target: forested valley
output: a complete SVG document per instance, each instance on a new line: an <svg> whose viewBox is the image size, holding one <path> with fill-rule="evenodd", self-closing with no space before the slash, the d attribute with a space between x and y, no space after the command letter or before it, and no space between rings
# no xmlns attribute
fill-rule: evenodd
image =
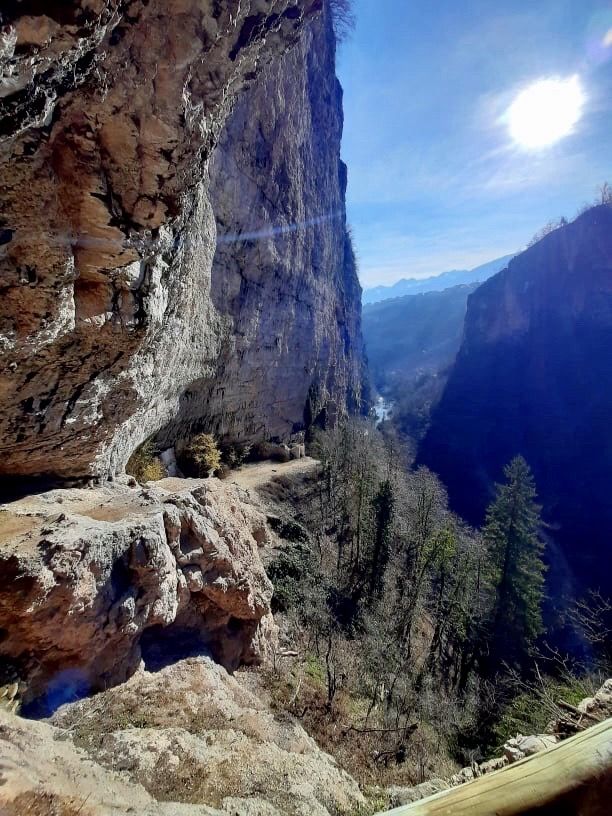
<svg viewBox="0 0 612 816"><path fill-rule="evenodd" d="M495 755L510 735L542 731L548 721L562 713L557 701L576 702L598 687L610 671L609 631L610 607L596 595L572 605L555 625L580 631L584 648L579 656L566 654L554 645L544 624L544 533L534 482L528 465L521 456L509 461L481 529L474 529L449 510L446 492L438 478L425 468L408 471L401 443L391 434L383 435L368 421L352 420L334 430L318 433L312 445L323 467L321 476L299 484L281 478L267 490L284 513L275 523L286 544L267 568L275 587L276 613L291 660L279 659L267 676L276 705L301 718L307 728L363 784L417 783L433 776L449 775L460 766Z"/></svg>

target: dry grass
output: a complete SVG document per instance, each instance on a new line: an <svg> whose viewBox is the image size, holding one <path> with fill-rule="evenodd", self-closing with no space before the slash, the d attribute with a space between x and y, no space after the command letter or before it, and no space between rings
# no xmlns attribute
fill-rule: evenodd
<svg viewBox="0 0 612 816"><path fill-rule="evenodd" d="M205 731L227 727L227 722L224 717L215 711L210 712L204 705L196 711L191 711L186 708L182 696L174 702L169 697L163 704L154 696L149 700L126 695L110 690L93 699L98 702L92 717L90 707L84 717L76 706L70 716L62 721L62 727L68 727L72 733L75 744L86 749L99 747L107 734L131 728L181 728L193 734L199 734Z"/></svg>
<svg viewBox="0 0 612 816"><path fill-rule="evenodd" d="M88 707L85 716L76 706L62 725L70 730L75 745L95 757L107 734L130 729L154 729L179 728L196 735L201 735L208 731L223 730L229 727L226 719L217 711L210 711L205 705L195 711L186 707L183 691L175 701L171 696L162 702L155 694L142 698L137 695L125 695L120 691L108 690L93 700L100 700L94 709ZM210 779L203 775L201 765L188 754L182 754L180 766L171 773L158 773L153 784L145 779L137 779L158 801L174 801L186 803L206 803L214 806L221 805L223 797L234 789L219 778ZM191 691L202 692L195 682Z"/></svg>
<svg viewBox="0 0 612 816"><path fill-rule="evenodd" d="M159 481L167 476L166 471L160 459L155 453L151 442L147 441L133 452L126 466L126 472L140 482L155 481Z"/></svg>
<svg viewBox="0 0 612 816"><path fill-rule="evenodd" d="M296 717L321 748L333 756L342 768L354 777L362 789L385 787L393 785L411 786L433 777L447 777L459 770L459 766L449 758L439 739L427 724L420 722L414 732L398 743L397 732L381 733L385 726L375 714L370 716L367 731L362 728L369 701L342 689L338 693L331 707L327 706L325 672L321 662L310 654L287 665L262 671L262 680L271 700L271 707L276 713L285 712Z"/></svg>
<svg viewBox="0 0 612 816"><path fill-rule="evenodd" d="M17 538L33 530L40 525L40 519L33 516L12 513L3 509L0 512L0 541L8 541L14 538Z"/></svg>
<svg viewBox="0 0 612 816"><path fill-rule="evenodd" d="M67 798L40 791L27 791L20 794L9 802L0 802L0 813L4 816L88 816L92 812L85 799L79 801L74 797Z"/></svg>

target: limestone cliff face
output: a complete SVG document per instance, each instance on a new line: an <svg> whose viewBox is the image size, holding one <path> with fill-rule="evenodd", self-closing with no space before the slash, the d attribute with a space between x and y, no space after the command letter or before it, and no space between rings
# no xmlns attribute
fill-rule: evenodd
<svg viewBox="0 0 612 816"><path fill-rule="evenodd" d="M533 469L550 537L561 546L553 558L552 579L560 579L557 570L565 560L579 583L610 590L610 575L600 566L609 551L612 516L609 487L612 476L612 452L610 426L612 400L612 207L596 206L571 223L555 231L511 261L509 267L479 287L469 298L463 343L421 451L420 460L442 475L456 509L474 523L481 523L495 481L501 480L503 466L514 456L522 453Z"/></svg>
<svg viewBox="0 0 612 816"><path fill-rule="evenodd" d="M260 81L239 100L212 158L210 197L217 224L217 248L212 268L211 299L218 313L231 319L231 330L225 335L214 378L199 392L205 397L205 407L192 391L183 416L205 416L208 427L221 436L284 437L320 414L358 407L360 401L361 365L360 293L352 247L345 228L346 168L339 159L342 130L342 92L335 74L335 41L329 16L324 15L306 30L297 46L267 69Z"/></svg>
<svg viewBox="0 0 612 816"><path fill-rule="evenodd" d="M344 228L344 173L338 157L342 107L334 73L334 47L327 11L321 0L149 0L75 0L59 3L11 3L3 7L0 49L0 290L0 474L30 476L75 477L120 473L133 448L158 430L170 441L193 424L248 437L286 434L306 420L326 406L344 408L347 396L359 400L358 351L358 290ZM249 84L254 87L231 114L235 101ZM279 226L281 235L273 241L269 233ZM246 232L246 241L231 237Z"/></svg>

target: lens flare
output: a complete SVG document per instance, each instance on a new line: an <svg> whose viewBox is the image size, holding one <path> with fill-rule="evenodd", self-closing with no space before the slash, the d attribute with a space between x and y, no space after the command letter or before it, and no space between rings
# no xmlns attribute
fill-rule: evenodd
<svg viewBox="0 0 612 816"><path fill-rule="evenodd" d="M585 100L585 96L579 77L575 75L568 78L550 78L537 81L523 90L516 98L508 110L507 115L510 133L515 143L527 149L537 149L551 145L570 134L581 117Z"/></svg>

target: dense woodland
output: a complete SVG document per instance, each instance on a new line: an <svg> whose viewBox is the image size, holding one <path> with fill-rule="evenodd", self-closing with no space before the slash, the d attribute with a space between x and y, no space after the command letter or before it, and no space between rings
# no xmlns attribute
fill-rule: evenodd
<svg viewBox="0 0 612 816"><path fill-rule="evenodd" d="M269 677L276 703L302 718L311 732L363 783L417 782L436 774L449 773L459 765L494 754L508 736L540 730L555 713L555 695L577 700L591 690L610 666L605 640L606 604L588 604L591 645L589 665L581 665L547 646L542 614L544 598L543 540L535 486L527 463L520 456L509 463L481 531L472 529L448 509L446 493L440 481L425 468L408 471L400 444L383 436L367 421L352 421L342 427L318 435L313 446L322 463L323 474L291 496L291 482L277 484L275 497L293 516L277 522L286 545L267 569L275 585L276 610L288 645L298 653L298 659L279 663ZM571 611L577 624L580 610Z"/></svg>

